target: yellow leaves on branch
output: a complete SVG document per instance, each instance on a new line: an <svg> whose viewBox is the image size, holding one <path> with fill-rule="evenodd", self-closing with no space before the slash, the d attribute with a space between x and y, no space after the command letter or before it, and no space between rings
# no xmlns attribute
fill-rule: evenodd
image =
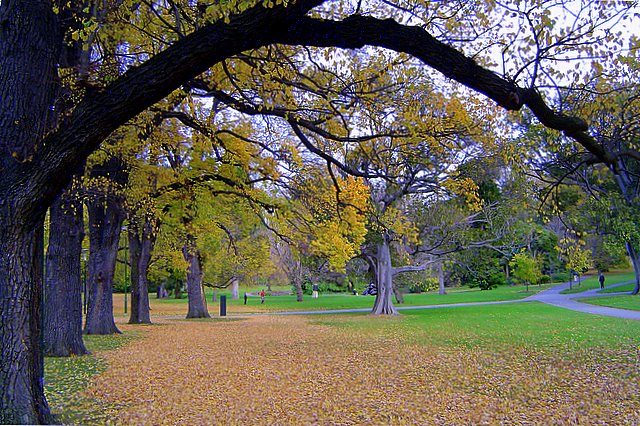
<svg viewBox="0 0 640 426"><path fill-rule="evenodd" d="M369 195L369 190L362 180L350 176L345 179L336 178L340 188L340 192L330 191L325 191L317 195L322 198L327 208L324 215L324 219L320 220L314 230L314 234L310 243L310 251L314 254L326 258L331 269L343 271L348 261L359 253L360 247L364 242L367 231L366 227Z"/></svg>
<svg viewBox="0 0 640 426"><path fill-rule="evenodd" d="M409 218L400 210L393 207L388 207L380 219L379 220L380 226L396 235L407 243L411 245L417 244L419 241L419 231L413 221Z"/></svg>
<svg viewBox="0 0 640 426"><path fill-rule="evenodd" d="M472 179L465 177L460 177L446 180L443 184L445 188L454 194L464 199L468 207L473 211L481 211L483 203L478 194L478 186Z"/></svg>

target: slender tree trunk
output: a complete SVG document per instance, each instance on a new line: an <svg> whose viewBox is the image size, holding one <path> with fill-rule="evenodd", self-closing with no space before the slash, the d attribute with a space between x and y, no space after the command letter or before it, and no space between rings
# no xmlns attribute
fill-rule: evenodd
<svg viewBox="0 0 640 426"><path fill-rule="evenodd" d="M634 268L635 274L635 285L633 291L632 289L632 294L635 295L639 294L640 290L640 255L637 250L631 242L626 242L626 247Z"/></svg>
<svg viewBox="0 0 640 426"><path fill-rule="evenodd" d="M304 292L302 286L302 281L300 273L299 274L300 269L298 267L298 272L295 273L294 278L294 284L296 292L296 301L299 302L303 302L304 298Z"/></svg>
<svg viewBox="0 0 640 426"><path fill-rule="evenodd" d="M188 308L187 318L211 318L208 312L202 284L203 274L200 257L198 251L192 238L188 238L188 242L183 246L183 254L185 259L188 263L187 280Z"/></svg>
<svg viewBox="0 0 640 426"><path fill-rule="evenodd" d="M142 227L142 232L131 223L128 230L128 235L131 269L131 312L129 323L133 324L138 323L143 323L147 324L151 323L150 316L147 275L152 253L156 238L156 226L155 221L146 217Z"/></svg>
<svg viewBox="0 0 640 426"><path fill-rule="evenodd" d="M95 199L88 204L89 219L90 249L88 265L88 284L89 292L87 317L84 330L84 334L98 334L102 335L120 333L115 324L113 313L113 283L121 229L125 214L119 204L109 197L105 199Z"/></svg>
<svg viewBox="0 0 640 426"><path fill-rule="evenodd" d="M377 258L376 278L377 288L377 293L374 305L371 315L400 315L393 304L392 298L393 290L393 268L391 263L391 259L388 240L385 236L382 242L378 245L376 258Z"/></svg>
<svg viewBox="0 0 640 426"><path fill-rule="evenodd" d="M404 304L404 298L402 293L395 283L394 284L392 280L392 285L393 293L398 304Z"/></svg>
<svg viewBox="0 0 640 426"><path fill-rule="evenodd" d="M439 290L439 294L441 295L445 295L446 293L445 285L444 274L443 262L441 261L439 262L438 263L438 270Z"/></svg>
<svg viewBox="0 0 640 426"><path fill-rule="evenodd" d="M627 204L632 208L638 208L637 197L637 185L633 184L634 179L631 177L625 164L618 160L617 171L612 167L611 170ZM633 265L635 273L635 285L632 294L635 295L640 292L640 254L637 249L637 246L631 242L627 241L625 244L626 248Z"/></svg>
<svg viewBox="0 0 640 426"><path fill-rule="evenodd" d="M235 277L232 280L231 286L232 294L232 299L235 300L239 300L239 279Z"/></svg>
<svg viewBox="0 0 640 426"><path fill-rule="evenodd" d="M81 264L80 260L84 235L83 209L81 200L74 200L66 194L62 194L50 208L50 235L46 259L44 329L45 355L65 357L72 355L83 355L88 353L83 341L82 332L82 291Z"/></svg>

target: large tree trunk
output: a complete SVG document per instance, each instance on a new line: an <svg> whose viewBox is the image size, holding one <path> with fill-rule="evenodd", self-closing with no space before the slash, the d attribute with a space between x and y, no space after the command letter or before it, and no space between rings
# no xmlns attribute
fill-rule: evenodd
<svg viewBox="0 0 640 426"><path fill-rule="evenodd" d="M88 284L89 291L87 316L84 330L85 334L98 334L102 335L120 333L115 324L113 314L113 282L123 221L125 217L122 197L116 195L116 191L123 189L128 180L128 172L123 161L116 156L112 156L100 165L94 165L90 175L99 182L96 191L104 191L105 195L95 196L88 204L90 252L88 266Z"/></svg>
<svg viewBox="0 0 640 426"><path fill-rule="evenodd" d="M131 269L131 312L129 322L130 324L141 323L151 324L150 316L147 275L152 253L156 238L156 225L155 221L146 217L140 231L134 224L129 224L128 235Z"/></svg>
<svg viewBox="0 0 640 426"><path fill-rule="evenodd" d="M83 207L81 200L74 200L66 194L62 194L50 208L50 223L49 242L46 259L44 326L44 347L45 355L65 357L72 355L83 355L88 353L83 341L82 332L82 291L81 264L80 260L84 235Z"/></svg>
<svg viewBox="0 0 640 426"><path fill-rule="evenodd" d="M0 424L41 424L53 421L44 395L43 384L44 364L42 334L42 307L43 219L35 226L30 222L14 221L11 212L14 206L6 203L7 198L0 200L0 284L0 305L2 321L0 339Z"/></svg>
<svg viewBox="0 0 640 426"><path fill-rule="evenodd" d="M633 291L632 289L632 294L635 295L639 294L640 290L640 255L637 250L631 242L626 242L626 247L634 268L635 274L635 285Z"/></svg>
<svg viewBox="0 0 640 426"><path fill-rule="evenodd" d="M389 243L386 237L383 237L383 241L378 245L376 257L377 261L376 274L377 293L374 306L371 312L372 315L400 315L393 304L392 298L393 292L393 268L391 263L391 259L389 247Z"/></svg>
<svg viewBox="0 0 640 426"><path fill-rule="evenodd" d="M120 205L108 196L106 200L102 199L92 200L88 205L89 218L90 252L88 264L88 287L89 291L87 316L84 330L85 334L98 334L102 335L120 333L115 324L113 313L113 301L112 297L113 283L121 229L124 218L124 213Z"/></svg>
<svg viewBox="0 0 640 426"><path fill-rule="evenodd" d="M187 318L211 318L208 312L202 283L203 275L199 253L192 238L189 238L187 243L183 246L183 254L185 259L188 263L187 280L188 308Z"/></svg>
<svg viewBox="0 0 640 426"><path fill-rule="evenodd" d="M51 1L4 1L0 2L0 424L35 424L53 421L43 390L44 359L42 345L43 260L43 226L46 209L56 194L50 193L47 203L40 202L46 197L48 188L34 186L39 177L30 175L33 157L43 145L39 144L55 115L51 108L56 91L55 86L60 43L57 16L51 11ZM61 186L66 185L65 178L60 178ZM58 177L48 176L49 181Z"/></svg>

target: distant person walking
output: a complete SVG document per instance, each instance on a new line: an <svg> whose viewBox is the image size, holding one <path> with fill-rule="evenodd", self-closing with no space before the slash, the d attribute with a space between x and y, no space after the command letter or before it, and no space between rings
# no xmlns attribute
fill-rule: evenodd
<svg viewBox="0 0 640 426"><path fill-rule="evenodd" d="M264 290L261 290L259 294L260 294L261 300L261 304L264 304L265 298L265 294Z"/></svg>
<svg viewBox="0 0 640 426"><path fill-rule="evenodd" d="M312 298L318 298L318 292L319 288L317 283L314 283L312 287Z"/></svg>
<svg viewBox="0 0 640 426"><path fill-rule="evenodd" d="M244 303L246 306L247 302L248 297L246 292L244 292Z"/></svg>
<svg viewBox="0 0 640 426"><path fill-rule="evenodd" d="M603 273L600 273L598 279L600 284L600 288L603 289L605 288L604 284L605 280Z"/></svg>

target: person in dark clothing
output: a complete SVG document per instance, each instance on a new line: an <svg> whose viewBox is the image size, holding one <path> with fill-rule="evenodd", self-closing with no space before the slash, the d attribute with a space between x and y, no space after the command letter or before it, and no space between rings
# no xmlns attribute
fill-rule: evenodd
<svg viewBox="0 0 640 426"><path fill-rule="evenodd" d="M248 300L247 294L248 293L244 292L244 303L246 306L247 302L247 298Z"/></svg>
<svg viewBox="0 0 640 426"><path fill-rule="evenodd" d="M600 288L603 289L605 288L604 284L605 280L603 273L600 273L598 279L600 284Z"/></svg>

